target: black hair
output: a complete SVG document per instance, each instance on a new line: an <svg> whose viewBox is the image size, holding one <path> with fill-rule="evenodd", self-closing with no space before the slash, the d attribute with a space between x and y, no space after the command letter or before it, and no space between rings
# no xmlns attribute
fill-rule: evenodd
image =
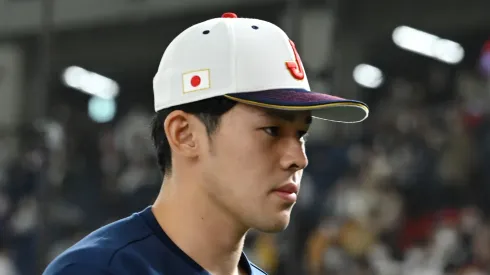
<svg viewBox="0 0 490 275"><path fill-rule="evenodd" d="M219 125L221 116L225 114L235 106L236 102L225 97L221 96L168 108L158 111L154 117L151 124L151 132L152 138L157 154L157 161L161 171L164 176L170 174L172 169L171 156L171 151L169 143L163 127L164 122L168 115L174 111L179 110L194 115L205 125L208 135L210 136L215 132Z"/></svg>

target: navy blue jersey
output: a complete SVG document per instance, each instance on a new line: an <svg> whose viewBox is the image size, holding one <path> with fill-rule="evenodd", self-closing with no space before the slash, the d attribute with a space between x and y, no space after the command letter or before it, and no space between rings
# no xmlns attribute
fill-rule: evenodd
<svg viewBox="0 0 490 275"><path fill-rule="evenodd" d="M107 225L91 233L57 257L45 270L44 275L168 275L209 275L209 273L182 251L166 234L161 228L152 212L151 207L147 208L126 218ZM239 265L251 275L262 275L267 274L249 261L243 253Z"/></svg>

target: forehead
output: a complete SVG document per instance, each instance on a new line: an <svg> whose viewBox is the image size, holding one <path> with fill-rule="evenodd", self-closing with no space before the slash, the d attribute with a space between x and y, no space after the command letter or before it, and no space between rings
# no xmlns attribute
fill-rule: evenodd
<svg viewBox="0 0 490 275"><path fill-rule="evenodd" d="M308 124L308 125L312 123L312 116L310 111L289 111L273 109L259 107L241 104L239 104L238 108L242 109L242 111L246 112L248 116L253 116L258 118L267 119L277 119L282 120L293 123L294 122L298 122Z"/></svg>
<svg viewBox="0 0 490 275"><path fill-rule="evenodd" d="M269 109L264 111L265 112L265 116L283 120L290 122L302 122L306 124L311 124L312 122L312 117L310 112L308 111L291 111L275 110L271 110Z"/></svg>

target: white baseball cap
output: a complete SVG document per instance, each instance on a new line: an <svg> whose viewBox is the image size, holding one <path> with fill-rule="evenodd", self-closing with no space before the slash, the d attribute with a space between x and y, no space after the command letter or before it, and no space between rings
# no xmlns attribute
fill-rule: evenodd
<svg viewBox="0 0 490 275"><path fill-rule="evenodd" d="M362 102L311 91L303 65L294 44L283 30L272 23L257 19L239 18L233 13L226 13L220 18L215 18L193 25L178 35L169 45L164 53L153 81L155 111L171 107L220 96L224 96L232 100L246 104L268 108L284 110L322 110L321 117L315 117L337 122L353 123L365 120L369 113L368 106Z"/></svg>

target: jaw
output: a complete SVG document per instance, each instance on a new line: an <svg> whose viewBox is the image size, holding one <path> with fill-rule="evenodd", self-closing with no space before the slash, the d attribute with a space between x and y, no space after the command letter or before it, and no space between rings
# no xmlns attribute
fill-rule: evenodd
<svg viewBox="0 0 490 275"><path fill-rule="evenodd" d="M289 204L287 205L282 204L281 206L277 206L277 203L273 208L265 209L262 211L258 211L258 215L249 225L250 227L263 232L270 233L275 233L280 232L287 228L289 224L291 216L291 211L294 205Z"/></svg>

